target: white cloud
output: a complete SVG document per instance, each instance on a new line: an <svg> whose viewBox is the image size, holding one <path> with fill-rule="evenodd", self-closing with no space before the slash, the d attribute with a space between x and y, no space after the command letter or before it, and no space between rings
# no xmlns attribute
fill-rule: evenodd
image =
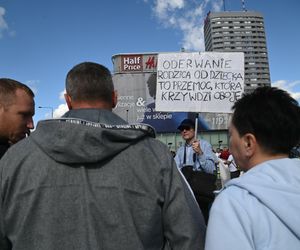
<svg viewBox="0 0 300 250"><path fill-rule="evenodd" d="M155 4L154 9L155 14L157 15L159 19L164 19L168 18L168 14L171 12L176 10L177 9L182 9L184 6L184 0L156 0Z"/></svg>
<svg viewBox="0 0 300 250"><path fill-rule="evenodd" d="M67 112L68 110L67 104L61 104L58 106L59 107L55 109L53 114L53 118L59 118Z"/></svg>
<svg viewBox="0 0 300 250"><path fill-rule="evenodd" d="M300 80L296 80L296 81L289 82L286 80L279 80L272 83L272 86L280 88L287 91L287 92L291 94L291 96L299 102L300 102Z"/></svg>
<svg viewBox="0 0 300 250"><path fill-rule="evenodd" d="M60 92L59 97L60 100L65 101L65 99L64 95L66 92L65 88L64 90Z"/></svg>
<svg viewBox="0 0 300 250"><path fill-rule="evenodd" d="M56 118L60 118L63 114L67 112L68 110L67 104L61 104L54 110L53 117ZM59 98L61 101L65 101L64 95L66 92L65 88L64 90L62 90L59 94Z"/></svg>
<svg viewBox="0 0 300 250"><path fill-rule="evenodd" d="M187 50L191 50L204 51L205 48L204 43L203 25L206 14L209 10L216 11L220 11L222 6L222 0L203 0L200 4L198 1L182 0L156 0L154 3L153 11L158 20L164 27L169 28L177 29L181 31L183 36L181 46Z"/></svg>
<svg viewBox="0 0 300 250"><path fill-rule="evenodd" d="M53 111L53 118L59 118L63 115L69 110L67 106L67 104L61 104L56 108L49 107L45 107L43 108L48 108L50 112L47 112L45 115L45 118L48 119L52 118L52 116L51 112ZM59 99L62 101L66 100L64 98L64 96L65 90L64 90L59 93ZM52 110L50 111L50 109L54 109Z"/></svg>
<svg viewBox="0 0 300 250"><path fill-rule="evenodd" d="M7 30L8 30L8 26L4 18L5 13L5 9L4 8L0 6L0 38L2 38L3 34L4 31Z"/></svg>

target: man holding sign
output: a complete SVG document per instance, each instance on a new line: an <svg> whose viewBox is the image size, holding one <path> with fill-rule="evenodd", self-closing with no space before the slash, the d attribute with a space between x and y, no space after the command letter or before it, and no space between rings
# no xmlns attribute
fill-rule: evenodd
<svg viewBox="0 0 300 250"><path fill-rule="evenodd" d="M212 113L230 113L232 105L241 97L244 90L244 54L239 52L230 53L226 52L181 52L179 53L162 53L158 54L157 73L156 106L156 111L171 112L190 112L197 113L201 112ZM197 130L192 120L183 120L178 128L181 132L182 137L186 142L184 146L178 149L176 158L177 165L182 171L190 185L207 222L210 205L214 198L213 192L216 187L215 185L216 177L213 173L215 169L215 155L210 144L204 140L196 141Z"/></svg>
<svg viewBox="0 0 300 250"><path fill-rule="evenodd" d="M185 140L185 144L178 149L176 155L175 160L178 168L182 171L190 185L195 195L197 201L201 209L206 222L206 224L208 220L209 208L214 198L213 191L215 188L215 177L214 173L215 169L215 159L216 157L212 150L212 147L210 143L202 139L198 141L195 137L196 133L195 128L195 122L190 119L186 119L181 122L178 128L181 132L181 137ZM211 185L207 182L212 176L212 180ZM197 176L201 176L201 180L197 178L195 174L197 172ZM211 175L203 175L203 173L207 173Z"/></svg>

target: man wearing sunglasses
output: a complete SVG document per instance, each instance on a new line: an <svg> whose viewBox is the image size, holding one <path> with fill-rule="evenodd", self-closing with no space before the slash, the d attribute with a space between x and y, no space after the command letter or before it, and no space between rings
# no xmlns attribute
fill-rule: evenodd
<svg viewBox="0 0 300 250"><path fill-rule="evenodd" d="M211 144L205 140L201 139L196 139L195 130L195 122L190 119L184 119L178 127L178 131L179 129L182 137L185 141L184 145L178 148L175 159L177 166L184 174L190 184L188 176L193 175L193 172L203 172L211 174L214 174L216 157L212 150ZM202 211L204 218L207 224L208 219L209 209L211 204L213 200L213 193L209 191L209 195L203 194L198 194L193 190L198 203ZM191 186L192 190L193 188L192 184Z"/></svg>

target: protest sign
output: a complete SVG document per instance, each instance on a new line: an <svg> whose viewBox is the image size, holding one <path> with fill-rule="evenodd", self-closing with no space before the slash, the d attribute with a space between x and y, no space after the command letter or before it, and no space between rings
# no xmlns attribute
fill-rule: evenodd
<svg viewBox="0 0 300 250"><path fill-rule="evenodd" d="M179 111L192 112L205 112L232 113L231 108L235 101L239 99L244 91L244 54L241 52L182 52L178 53L162 53L158 55L157 72L156 107L156 111L171 111L175 112Z"/></svg>

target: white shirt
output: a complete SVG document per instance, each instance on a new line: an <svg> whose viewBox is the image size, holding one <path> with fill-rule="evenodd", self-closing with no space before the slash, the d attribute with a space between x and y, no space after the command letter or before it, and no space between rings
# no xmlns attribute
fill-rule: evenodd
<svg viewBox="0 0 300 250"><path fill-rule="evenodd" d="M231 163L228 165L230 172L234 172L238 170L236 166L236 163L235 162L232 154L230 154L227 160L228 161Z"/></svg>

